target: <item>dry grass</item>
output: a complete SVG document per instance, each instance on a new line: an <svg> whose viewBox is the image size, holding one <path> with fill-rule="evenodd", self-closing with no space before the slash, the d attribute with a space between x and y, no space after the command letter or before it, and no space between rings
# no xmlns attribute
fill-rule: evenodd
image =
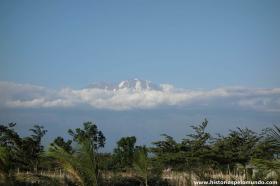
<svg viewBox="0 0 280 186"><path fill-rule="evenodd" d="M245 180L245 175L223 174L225 173L220 172L218 173L207 173L202 176L204 177L199 177L197 174L189 172L183 172L169 171L171 172L167 172L163 173L162 177L163 179L167 179L172 185L179 186L188 186L193 185L194 180L195 181L214 180L232 181L233 180Z"/></svg>
<svg viewBox="0 0 280 186"><path fill-rule="evenodd" d="M239 180L246 180L246 176L243 174L225 174L221 172L212 172L205 173L202 177L192 172L184 172L171 171L162 173L162 179L167 181L173 186L192 186L194 183L194 181L218 180L228 181ZM24 172L19 172L15 173L14 177L20 182L31 183L31 184L36 183L44 185L49 181L49 185L65 185L65 179L67 179L74 182L70 175L68 175L62 171L43 171L38 173ZM114 180L114 178L119 177L130 179L137 179L137 175L134 171L122 172L117 172L105 171L102 176L106 180Z"/></svg>

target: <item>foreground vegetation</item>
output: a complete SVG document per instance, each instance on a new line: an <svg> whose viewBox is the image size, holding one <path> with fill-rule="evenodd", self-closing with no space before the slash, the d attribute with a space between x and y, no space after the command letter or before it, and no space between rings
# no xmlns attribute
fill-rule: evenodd
<svg viewBox="0 0 280 186"><path fill-rule="evenodd" d="M42 146L41 141L47 131L41 126L36 125L30 130L31 136L21 137L15 130L16 124L0 125L0 185L80 185L85 186L120 185L193 185L193 180L275 180L280 182L280 128L276 126L264 129L262 133L258 134L246 128L242 129L231 130L226 136L219 135L215 137L210 135L206 130L209 121L205 120L199 125L191 127L193 131L178 143L170 136L164 133L161 140L152 143L151 147L141 146L136 146L136 136L122 137L117 143L113 153L101 153L100 149L105 146L106 138L93 122L84 122L83 127L67 131L72 140L66 140L58 136L46 149Z"/></svg>

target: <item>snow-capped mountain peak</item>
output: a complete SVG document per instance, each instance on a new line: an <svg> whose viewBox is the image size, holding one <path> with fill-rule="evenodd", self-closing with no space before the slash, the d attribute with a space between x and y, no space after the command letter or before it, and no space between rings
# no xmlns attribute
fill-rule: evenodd
<svg viewBox="0 0 280 186"><path fill-rule="evenodd" d="M136 79L129 80L125 80L118 83L113 84L107 83L96 83L92 84L86 88L106 89L107 90L115 90L128 89L137 91L146 90L159 90L161 89L160 86L159 86L155 84L150 81L146 80L142 80L138 79L134 78Z"/></svg>

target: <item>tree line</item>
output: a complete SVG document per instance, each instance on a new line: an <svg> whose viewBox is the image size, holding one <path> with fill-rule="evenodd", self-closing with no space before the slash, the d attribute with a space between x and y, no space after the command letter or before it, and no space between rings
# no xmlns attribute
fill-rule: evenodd
<svg viewBox="0 0 280 186"><path fill-rule="evenodd" d="M15 129L16 124L0 125L0 184L9 185L25 185L24 181L17 181L19 177L16 172L21 172L28 171L35 175L41 171L61 169L65 173L63 180L64 185L93 185L91 186L104 185L171 185L162 176L164 172L187 172L189 176L194 175L201 179L211 179L210 175L216 172L220 172L224 174L244 174L247 180L276 180L280 181L280 128L276 126L265 129L259 134L247 128L238 128L229 131L228 135L219 135L213 136L207 131L208 121L205 119L202 123L191 127L192 133L187 135L180 141L176 141L173 137L163 133L161 140L153 142L149 147L136 145L137 140L135 136L122 137L117 143L115 148L112 153L101 153L100 149L104 148L106 142L106 138L102 131L100 131L94 122L84 122L82 128L68 129L69 141L59 136L47 147L42 146L42 139L48 131L42 126L36 125L30 129L31 135L24 138L18 134ZM117 179L115 173L122 173ZM35 184L40 185L40 180ZM59 181L55 184L60 185ZM50 185L54 185L53 181Z"/></svg>

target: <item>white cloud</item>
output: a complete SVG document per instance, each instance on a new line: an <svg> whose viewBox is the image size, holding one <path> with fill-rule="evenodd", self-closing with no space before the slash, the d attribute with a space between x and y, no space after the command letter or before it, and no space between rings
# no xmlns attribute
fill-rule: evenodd
<svg viewBox="0 0 280 186"><path fill-rule="evenodd" d="M7 105L11 107L27 107L25 108L34 107L57 107L57 106L61 107L65 107L72 106L73 104L67 100L59 99L51 100L47 100L44 98L34 98L36 99L28 100L12 100L7 102Z"/></svg>
<svg viewBox="0 0 280 186"><path fill-rule="evenodd" d="M173 85L165 84L160 85L160 89L141 89L139 84L135 89L127 88L116 89L112 90L108 89L95 88L73 89L67 88L59 90L52 90L44 87L25 84L19 84L8 82L0 82L0 107L23 108L41 108L64 107L73 107L83 105L88 105L95 108L118 110L126 110L138 108L146 109L147 108L155 108L160 106L193 105L221 106L234 106L263 111L267 111L280 112L280 88L263 89L259 88L231 87L225 87L209 90L196 90L176 89Z"/></svg>

